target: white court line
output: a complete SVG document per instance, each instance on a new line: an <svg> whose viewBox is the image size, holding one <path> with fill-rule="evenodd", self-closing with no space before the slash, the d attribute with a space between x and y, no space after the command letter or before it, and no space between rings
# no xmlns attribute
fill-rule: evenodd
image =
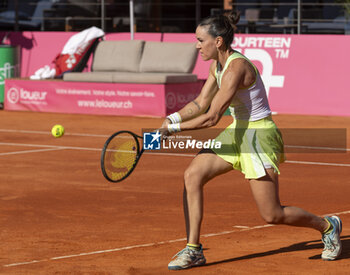
<svg viewBox="0 0 350 275"><path fill-rule="evenodd" d="M237 225L232 227L242 229L247 229L251 227L247 226L243 226Z"/></svg>
<svg viewBox="0 0 350 275"><path fill-rule="evenodd" d="M42 148L49 148L64 149L79 150L98 151L102 151L102 149L100 148L77 147L73 146L66 146L44 145L33 144L15 143L10 143L0 142L0 145L13 146L37 147ZM329 166L346 167L350 167L350 164L338 163L329 163L319 162L297 161L292 161L286 160L285 163L297 164L314 165ZM196 155L197 154L193 154L171 153L167 153L145 152L144 154L150 155L167 156L174 156L191 157L195 157Z"/></svg>
<svg viewBox="0 0 350 275"><path fill-rule="evenodd" d="M317 150L321 150L338 151L350 151L350 149L349 148L345 148L327 147L308 146L294 145L284 145L284 147L289 148L307 149Z"/></svg>
<svg viewBox="0 0 350 275"><path fill-rule="evenodd" d="M350 167L350 164L333 163L314 162L300 161L289 161L287 160L284 162L289 163L300 164L315 165L332 166L337 166Z"/></svg>
<svg viewBox="0 0 350 275"><path fill-rule="evenodd" d="M180 238L182 239L177 239L158 242L135 245L111 249L95 251L83 253L68 255L58 256L45 259L22 262L15 263L3 265L3 267L11 267L16 266L27 265L36 263L52 261L56 260L74 258L83 256L92 255L102 254L138 248L147 247L157 246L162 244L166 244L184 241L186 241L186 238ZM241 229L225 231L214 233L201 235L202 238L206 238L210 237L226 235L231 233L247 231L264 228L276 226L271 224L264 224L266 225L252 226L254 227L238 226L233 226L236 227L241 228ZM341 212L324 215L323 216L341 215L350 214L350 210Z"/></svg>
<svg viewBox="0 0 350 275"><path fill-rule="evenodd" d="M65 146L49 145L30 144L18 143L10 143L0 142L0 145L13 146L20 146L29 147L33 147L46 148L44 147L51 148L68 149L76 150L80 150L97 151L102 151L102 149L100 148L94 148L69 146Z"/></svg>
<svg viewBox="0 0 350 275"><path fill-rule="evenodd" d="M12 152L0 153L0 156L9 155L23 154L28 153L32 153L41 152L52 151L61 150L64 148L49 148L47 149L42 149L32 150L18 151Z"/></svg>
<svg viewBox="0 0 350 275"><path fill-rule="evenodd" d="M35 134L51 135L51 132L44 131L40 131L22 130L18 130L4 129L0 129L0 132L17 133ZM110 136L111 135L102 135L94 134L76 133L65 133L64 135L78 136L93 137L102 137L106 138Z"/></svg>

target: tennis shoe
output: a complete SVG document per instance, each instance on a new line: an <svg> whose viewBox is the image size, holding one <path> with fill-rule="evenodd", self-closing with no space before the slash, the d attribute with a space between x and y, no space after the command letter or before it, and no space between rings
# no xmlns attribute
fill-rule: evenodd
<svg viewBox="0 0 350 275"><path fill-rule="evenodd" d="M332 261L330 260L335 260L341 254L342 246L340 238L340 234L342 230L342 223L339 217L335 216L331 216L333 217L325 217L331 224L333 227L332 231L326 234L322 234L322 241L324 244L324 248L321 256L323 260Z"/></svg>
<svg viewBox="0 0 350 275"><path fill-rule="evenodd" d="M190 268L192 267L204 265L206 262L206 260L204 256L202 247L201 245L199 250L195 250L190 248L186 246L185 248L176 254L173 258L176 258L168 264L168 269L171 270L178 270Z"/></svg>

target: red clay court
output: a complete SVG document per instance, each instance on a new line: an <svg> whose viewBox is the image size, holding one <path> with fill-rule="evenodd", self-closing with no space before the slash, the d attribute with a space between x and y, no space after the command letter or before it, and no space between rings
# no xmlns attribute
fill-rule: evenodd
<svg viewBox="0 0 350 275"><path fill-rule="evenodd" d="M1 245L0 274L168 274L167 264L175 253L185 246L185 230L182 209L183 172L193 157L184 155L144 154L132 175L123 182L112 185L104 179L100 170L100 155L104 142L113 132L124 129L140 133L142 128L158 128L163 119L24 112L1 111L0 144L1 178L0 193ZM350 165L348 148L344 153L289 153L287 162L281 165L280 192L282 203L298 206L319 215L338 214L343 222L343 253L340 259L333 262L323 262L320 257L323 247L319 233L308 229L266 225L258 213L247 183L239 172L235 171L219 177L208 184L205 189L205 210L202 233L207 265L178 273L205 274L347 274L350 269L350 199ZM280 128L321 128L350 128L350 117L329 117L278 115L273 117ZM65 137L55 139L50 135L52 125L60 123L66 127ZM224 127L232 120L229 116L223 118L217 127Z"/></svg>

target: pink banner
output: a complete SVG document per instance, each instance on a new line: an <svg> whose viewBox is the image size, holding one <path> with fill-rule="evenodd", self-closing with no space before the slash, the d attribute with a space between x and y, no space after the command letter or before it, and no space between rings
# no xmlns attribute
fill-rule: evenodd
<svg viewBox="0 0 350 275"><path fill-rule="evenodd" d="M247 35L240 35L235 39L233 47L240 51L253 61L258 67L264 81L272 110L281 113L316 115L329 115L350 116L350 110L349 106L350 98L350 93L348 93L348 74L347 63L350 59L350 37L341 35L261 35L257 36Z"/></svg>
<svg viewBox="0 0 350 275"><path fill-rule="evenodd" d="M55 80L17 80L14 79L5 81L5 110L27 110L43 112L75 113L84 114L118 115L125 116L150 116L163 117L181 108L188 102L194 99L199 93L204 82L169 84L165 85L161 84L98 83L76 82L67 82Z"/></svg>
<svg viewBox="0 0 350 275"><path fill-rule="evenodd" d="M272 110L281 113L294 114L350 116L350 94L348 90L348 72L347 63L350 59L350 36L338 35L258 35L236 34L232 48L241 52L249 58L258 68L264 81ZM176 41L196 42L194 34L164 34L164 42ZM194 72L201 78L207 78L211 61L205 63L199 56Z"/></svg>
<svg viewBox="0 0 350 275"><path fill-rule="evenodd" d="M177 84L170 84L166 85L165 94L167 110L167 114L170 114L177 111L193 100L198 96L205 81L203 80L199 80L198 82L194 83L185 83L181 85Z"/></svg>
<svg viewBox="0 0 350 275"><path fill-rule="evenodd" d="M43 112L78 113L83 114L118 115L127 116L165 116L166 110L164 92L164 85L123 84L119 84L99 83L97 84L77 82L51 81L11 80L6 80L5 87L5 110L29 110Z"/></svg>

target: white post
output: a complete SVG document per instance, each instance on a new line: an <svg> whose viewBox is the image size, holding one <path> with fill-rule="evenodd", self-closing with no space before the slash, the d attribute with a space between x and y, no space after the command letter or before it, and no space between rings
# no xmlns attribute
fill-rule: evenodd
<svg viewBox="0 0 350 275"><path fill-rule="evenodd" d="M298 0L297 15L297 23L298 27L297 28L297 33L300 34L301 34L301 0Z"/></svg>
<svg viewBox="0 0 350 275"><path fill-rule="evenodd" d="M105 30L105 1L103 0L101 0L101 28L104 32Z"/></svg>
<svg viewBox="0 0 350 275"><path fill-rule="evenodd" d="M130 0L129 4L130 8L130 26L131 40L134 40L134 5L133 0Z"/></svg>
<svg viewBox="0 0 350 275"><path fill-rule="evenodd" d="M14 2L15 6L14 4L15 8L15 20L14 31L19 31L19 2L20 1L16 0Z"/></svg>
<svg viewBox="0 0 350 275"><path fill-rule="evenodd" d="M201 18L201 0L196 0L196 26L199 25Z"/></svg>

